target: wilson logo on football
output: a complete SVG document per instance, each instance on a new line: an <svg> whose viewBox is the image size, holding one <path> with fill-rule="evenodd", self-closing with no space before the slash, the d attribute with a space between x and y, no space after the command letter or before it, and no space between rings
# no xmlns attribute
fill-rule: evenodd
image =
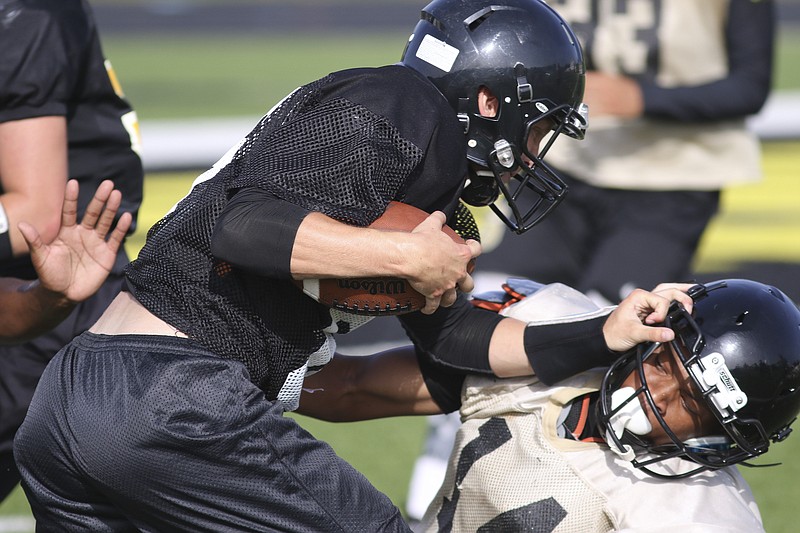
<svg viewBox="0 0 800 533"><path fill-rule="evenodd" d="M407 292L405 280L399 279L390 279L386 280L382 279L339 279L338 284L340 289L362 290L367 292L372 295L385 294L403 294Z"/></svg>

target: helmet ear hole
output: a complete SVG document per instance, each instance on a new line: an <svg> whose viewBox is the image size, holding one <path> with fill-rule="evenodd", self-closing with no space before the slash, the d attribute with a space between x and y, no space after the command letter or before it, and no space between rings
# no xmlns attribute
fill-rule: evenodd
<svg viewBox="0 0 800 533"><path fill-rule="evenodd" d="M499 110L499 101L498 99L487 86L483 85L479 87L477 97L478 110L481 116L489 118L493 118L497 117Z"/></svg>
<svg viewBox="0 0 800 533"><path fill-rule="evenodd" d="M466 157L471 164L496 173L494 180L477 179L466 188L462 198L472 206L488 206L514 233L525 233L557 206L566 193L567 186L554 170L543 163L544 152L537 158L526 152L529 124L548 113L557 124L549 143L562 133L581 139L586 125L586 113L581 105L585 80L585 67L579 42L561 16L544 2L537 0L505 0L499 4L487 0L432 0L424 9L403 53L401 63L426 77L439 91L454 111L466 135ZM510 162L506 153L499 159L498 141L506 141L514 151L515 162ZM491 200L504 196L506 201L502 208ZM508 188L509 179L515 179L513 191Z"/></svg>

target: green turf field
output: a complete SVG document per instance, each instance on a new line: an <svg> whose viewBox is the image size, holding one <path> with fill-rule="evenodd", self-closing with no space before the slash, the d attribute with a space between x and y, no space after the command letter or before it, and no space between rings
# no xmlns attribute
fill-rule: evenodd
<svg viewBox="0 0 800 533"><path fill-rule="evenodd" d="M304 82L338 68L384 64L398 60L405 35L329 36L317 40L301 35L286 35L260 38L220 36L181 38L150 36L146 38L105 38L105 48L143 122L151 119L238 115L255 116L265 111L287 92ZM800 262L800 142L767 144L764 149L766 178L762 183L734 188L724 194L722 212L705 235L697 260L698 271L724 271L741 261L754 260ZM425 422L421 417L337 425L298 418L313 434L331 443L334 448L402 508L413 462L421 448ZM776 446L769 456L770 460L787 462L779 468L742 470L754 488L769 533L789 533L797 530L797 513L792 504L800 498L800 461L800 437L796 436ZM145 198L139 221L139 230L127 244L133 256L143 243L145 230L185 194L196 173L148 175L145 185ZM800 36L782 34L776 69L776 88L800 90ZM31 516L20 490L0 505L0 518Z"/></svg>
<svg viewBox="0 0 800 533"><path fill-rule="evenodd" d="M150 36L146 39L131 37L106 39L103 46L113 63L127 95L135 106L142 122L152 119L241 115L260 116L287 93L301 84L341 68L382 65L399 61L407 33L389 35L363 34L358 36L334 34L313 38L305 34L294 35L236 36L215 35L199 36ZM781 90L800 89L800 33L782 33L776 58L775 87Z"/></svg>

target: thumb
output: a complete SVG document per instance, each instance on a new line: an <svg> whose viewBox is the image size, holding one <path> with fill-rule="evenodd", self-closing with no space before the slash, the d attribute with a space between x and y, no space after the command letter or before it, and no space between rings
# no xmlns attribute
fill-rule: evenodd
<svg viewBox="0 0 800 533"><path fill-rule="evenodd" d="M645 341L654 342L665 343L673 340L675 335L673 330L666 327L644 326L642 333Z"/></svg>
<svg viewBox="0 0 800 533"><path fill-rule="evenodd" d="M446 217L444 213L440 211L436 211L430 215L411 231L415 233L430 231L441 231L446 221Z"/></svg>
<svg viewBox="0 0 800 533"><path fill-rule="evenodd" d="M38 231L30 224L26 222L19 222L17 227L25 240L32 255L39 251L43 248L44 244Z"/></svg>

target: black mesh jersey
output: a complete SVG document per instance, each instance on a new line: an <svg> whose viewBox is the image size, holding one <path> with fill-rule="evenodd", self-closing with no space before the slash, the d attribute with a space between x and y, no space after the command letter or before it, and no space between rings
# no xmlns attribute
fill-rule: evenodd
<svg viewBox="0 0 800 533"><path fill-rule="evenodd" d="M123 194L122 212L131 212L135 217L142 199L143 171L138 152L139 140L136 116L125 99L109 63L105 60L92 14L87 2L79 0L0 0L0 122L44 116L65 116L67 120L69 176L80 181L79 215L83 213L97 186L104 179L112 179ZM26 270L0 269L0 275L14 274L25 277ZM34 274L31 267L27 274Z"/></svg>
<svg viewBox="0 0 800 533"><path fill-rule="evenodd" d="M331 323L328 310L304 295L290 281L259 276L213 258L209 244L216 221L231 196L239 189L256 186L283 200L351 224L366 226L379 216L392 199L405 202L430 212L437 209L453 214L466 174L466 139L452 109L434 86L413 70L397 65L378 68L352 69L331 74L296 90L267 114L243 140L210 171L199 178L187 197L150 229L145 246L126 272L128 289L150 311L222 357L243 361L252 379L273 400L290 372L301 367L325 339L323 329Z"/></svg>

